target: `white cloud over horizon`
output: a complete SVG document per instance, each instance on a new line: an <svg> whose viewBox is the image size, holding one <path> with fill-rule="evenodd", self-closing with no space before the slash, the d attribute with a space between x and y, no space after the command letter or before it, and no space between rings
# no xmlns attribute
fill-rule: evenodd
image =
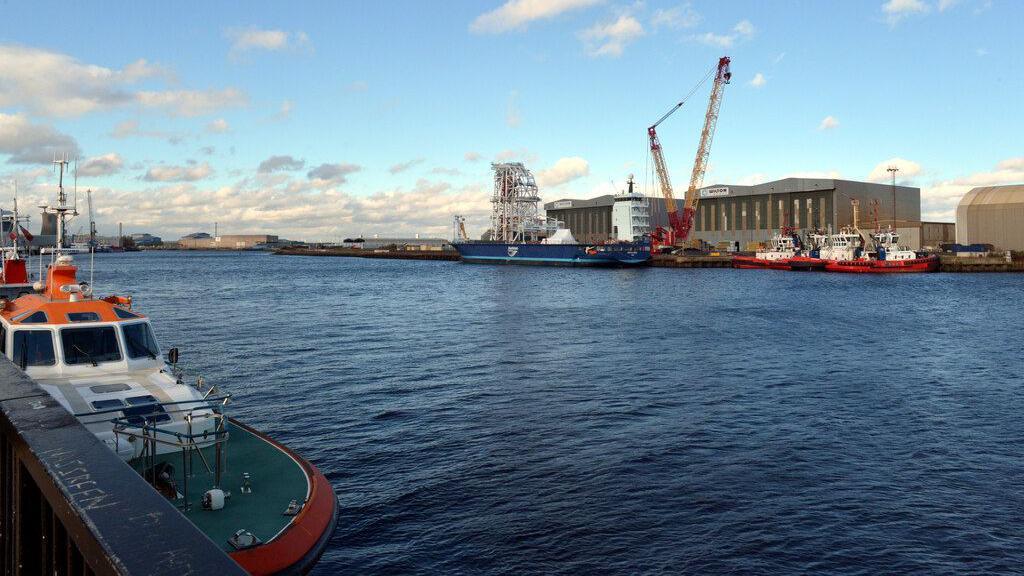
<svg viewBox="0 0 1024 576"><path fill-rule="evenodd" d="M534 21L552 19L564 13L593 6L601 2L601 0L509 0L501 6L478 16L473 21L469 26L470 31L477 34L497 34L525 30L528 25Z"/></svg>
<svg viewBox="0 0 1024 576"><path fill-rule="evenodd" d="M307 34L301 31L291 32L274 29L263 29L254 27L246 28L231 28L225 31L224 36L232 42L229 52L229 56L237 60L242 54L254 51L276 51L291 50L312 51L312 45Z"/></svg>
<svg viewBox="0 0 1024 576"><path fill-rule="evenodd" d="M818 130L824 131L836 129L840 124L839 120L832 115L828 115L819 123Z"/></svg>
<svg viewBox="0 0 1024 576"><path fill-rule="evenodd" d="M557 187L572 181L589 175L590 171L589 163L584 159L578 156L561 158L553 165L547 168L542 169L536 173L536 181L539 187Z"/></svg>
<svg viewBox="0 0 1024 576"><path fill-rule="evenodd" d="M585 51L589 56L596 57L606 56L613 57L621 56L626 46L645 34L643 27L635 17L627 14L621 14L616 20L602 24L598 23L580 33L580 38L583 42Z"/></svg>

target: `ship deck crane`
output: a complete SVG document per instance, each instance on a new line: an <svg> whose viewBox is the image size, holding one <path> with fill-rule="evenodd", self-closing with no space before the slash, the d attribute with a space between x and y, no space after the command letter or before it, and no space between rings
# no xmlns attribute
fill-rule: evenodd
<svg viewBox="0 0 1024 576"><path fill-rule="evenodd" d="M653 248L662 249L677 246L688 239L692 226L698 200L698 190L702 184L705 173L722 100L724 85L729 83L731 77L730 58L726 56L720 58L716 68L712 70L715 75L704 124L688 188L684 200L683 213L679 214L674 198L674 194L656 128L684 104L686 99L678 103L647 129L656 173L666 205L670 229L657 228L652 235Z"/></svg>

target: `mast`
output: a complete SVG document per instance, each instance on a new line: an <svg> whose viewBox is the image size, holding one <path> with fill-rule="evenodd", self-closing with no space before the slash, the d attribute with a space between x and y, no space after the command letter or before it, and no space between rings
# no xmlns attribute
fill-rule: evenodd
<svg viewBox="0 0 1024 576"><path fill-rule="evenodd" d="M77 210L73 207L67 205L67 196L63 184L63 178L66 168L70 163L65 155L64 157L54 160L53 163L59 169L58 200L58 204L54 206L45 205L41 207L44 214L50 213L56 215L57 225L54 253L55 257L60 256L64 248L66 248L66 236L67 218L78 215Z"/></svg>

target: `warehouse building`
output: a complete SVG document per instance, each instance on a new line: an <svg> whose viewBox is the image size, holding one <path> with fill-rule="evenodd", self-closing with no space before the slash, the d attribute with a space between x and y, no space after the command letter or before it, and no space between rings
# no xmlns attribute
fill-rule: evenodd
<svg viewBox="0 0 1024 576"><path fill-rule="evenodd" d="M998 249L1005 250L1024 251L1024 185L1007 185L974 188L964 195L958 205L956 213L956 241L960 244L990 244Z"/></svg>
<svg viewBox="0 0 1024 576"><path fill-rule="evenodd" d="M691 237L713 244L729 242L744 248L753 243L768 242L782 225L790 225L799 230L830 229L836 230L853 222L852 200L858 200L861 228L873 227L876 209L879 223L884 226L893 222L893 206L895 202L896 228L901 234L903 242L913 249L921 248L920 188L833 179L788 178L751 186L718 185L702 188ZM595 242L612 238L611 213L615 196L606 195L586 200L564 199L544 204L548 216L563 221L580 242ZM650 196L652 226L668 227L668 218L663 199ZM677 209L682 212L682 198L676 200Z"/></svg>
<svg viewBox="0 0 1024 576"><path fill-rule="evenodd" d="M278 244L279 239L276 235L253 234L211 236L205 233L194 233L179 239L178 244L181 249L219 249L242 250Z"/></svg>

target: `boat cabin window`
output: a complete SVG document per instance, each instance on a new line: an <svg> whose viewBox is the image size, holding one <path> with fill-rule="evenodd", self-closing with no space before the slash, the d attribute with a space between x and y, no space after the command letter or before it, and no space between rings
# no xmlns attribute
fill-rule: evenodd
<svg viewBox="0 0 1024 576"><path fill-rule="evenodd" d="M69 322L96 322L100 321L99 314L95 312L68 312L67 317Z"/></svg>
<svg viewBox="0 0 1024 576"><path fill-rule="evenodd" d="M94 364L102 362L116 361L121 359L121 354L117 342L114 326L100 326L98 327L63 329L60 331L65 363L69 365L84 364Z"/></svg>
<svg viewBox="0 0 1024 576"><path fill-rule="evenodd" d="M92 401L91 404L94 409L98 411L105 410L113 408L118 408L124 406L124 403L119 399L107 399L105 400Z"/></svg>
<svg viewBox="0 0 1024 576"><path fill-rule="evenodd" d="M47 315L42 310L26 313L13 319L15 322L19 322L24 324L37 323L47 323L48 321Z"/></svg>
<svg viewBox="0 0 1024 576"><path fill-rule="evenodd" d="M131 424L137 425L141 425L146 422L153 423L157 423L170 421L170 415L166 414L165 409L158 403L156 398L151 395L138 396L126 398L125 400L129 407L123 411L126 418Z"/></svg>
<svg viewBox="0 0 1024 576"><path fill-rule="evenodd" d="M128 357L133 359L145 357L155 359L159 356L160 352L151 328L148 323L143 322L141 323L122 325Z"/></svg>
<svg viewBox="0 0 1024 576"><path fill-rule="evenodd" d="M129 311L119 307L115 306L114 309L115 314L118 318L125 319L131 319L140 318L141 316Z"/></svg>
<svg viewBox="0 0 1024 576"><path fill-rule="evenodd" d="M53 344L52 332L48 330L19 330L14 332L13 345L13 361L24 369L31 366L50 366L56 363Z"/></svg>

